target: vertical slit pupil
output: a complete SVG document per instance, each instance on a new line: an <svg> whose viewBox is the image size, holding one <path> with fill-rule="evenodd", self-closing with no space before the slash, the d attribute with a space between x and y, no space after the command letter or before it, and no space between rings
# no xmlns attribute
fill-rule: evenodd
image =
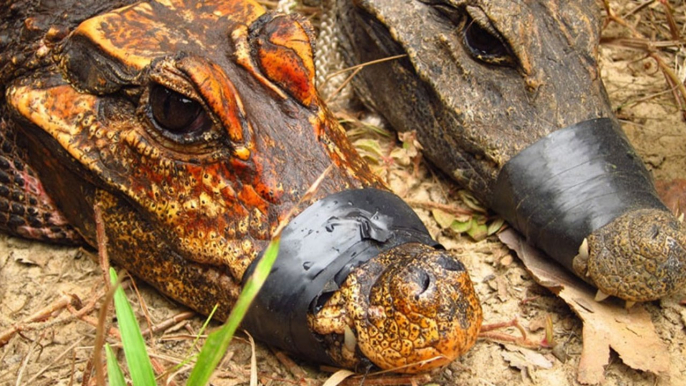
<svg viewBox="0 0 686 386"><path fill-rule="evenodd" d="M193 124L201 113L203 113L203 108L199 103L181 94L160 85L154 85L151 90L150 97L150 102L153 118L159 127L173 134L181 134L190 133L198 129Z"/></svg>

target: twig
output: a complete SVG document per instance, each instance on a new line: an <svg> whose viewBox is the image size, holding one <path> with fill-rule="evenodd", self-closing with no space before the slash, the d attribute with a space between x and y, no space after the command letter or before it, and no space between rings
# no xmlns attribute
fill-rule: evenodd
<svg viewBox="0 0 686 386"><path fill-rule="evenodd" d="M32 377L26 381L26 385L30 385L34 384L34 381L52 366L59 361L65 356L71 352L74 348L84 340L84 337L81 337L60 354L52 360L52 362L41 369Z"/></svg>
<svg viewBox="0 0 686 386"><path fill-rule="evenodd" d="M473 215L476 211L471 209L457 206L438 203L429 201L425 201L408 199L406 201L409 206L424 209L438 209L450 214L457 215Z"/></svg>
<svg viewBox="0 0 686 386"><path fill-rule="evenodd" d="M663 60L658 51L646 48L647 55L657 62L656 63L667 79L670 84L677 88L678 93L675 93L676 104L681 108L686 105L686 86L682 83L674 72ZM602 0L608 17L608 22L611 21L615 22L629 30L633 37L640 40L648 41L648 39L633 26L620 16L616 15L611 8L608 0ZM672 31L672 36L675 40L679 39L678 29L677 31ZM683 119L686 119L686 111L682 110ZM671 15L668 6L666 14ZM663 5L663 0L659 0ZM670 16L667 17L669 21Z"/></svg>
<svg viewBox="0 0 686 386"><path fill-rule="evenodd" d="M154 333L171 327L183 321L187 320L191 318L195 315L195 312L190 311L186 311L173 316L162 322L155 325L152 325L146 329L142 331L141 335L146 335Z"/></svg>
<svg viewBox="0 0 686 386"><path fill-rule="evenodd" d="M23 360L16 379L15 384L17 386L21 385L21 380L24 372L27 366L31 356L32 355L35 348L38 344L37 340L29 346L29 349L25 356Z"/></svg>
<svg viewBox="0 0 686 386"><path fill-rule="evenodd" d="M4 345L17 333L24 331L28 331L41 328L41 325L37 323L48 319L52 313L68 306L74 303L79 304L80 302L77 296L70 294L63 294L60 298L53 302L49 305L41 309L21 322L6 330L0 333L0 346ZM54 325L54 323L48 323L44 328ZM60 319L61 322L64 319Z"/></svg>
<svg viewBox="0 0 686 386"><path fill-rule="evenodd" d="M508 322L503 322L485 325L482 326L479 334L479 338L495 341L512 343L529 348L542 348L541 344L528 340L526 332L519 322L517 318L515 318ZM521 333L522 337L516 337L511 335L493 332L491 331L498 329L507 328L509 327L514 327Z"/></svg>
<svg viewBox="0 0 686 386"><path fill-rule="evenodd" d="M405 57L408 55L406 54L402 54L384 58L375 60L353 66L334 72L328 75L319 87L323 89L325 84L332 78L349 71L353 71L353 73L345 79L339 87L331 94L326 102L327 102L336 96L354 77L360 71L367 66L381 63Z"/></svg>

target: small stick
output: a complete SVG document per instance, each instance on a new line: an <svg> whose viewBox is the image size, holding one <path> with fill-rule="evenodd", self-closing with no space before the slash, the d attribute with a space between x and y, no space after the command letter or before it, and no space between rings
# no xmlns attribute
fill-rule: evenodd
<svg viewBox="0 0 686 386"><path fill-rule="evenodd" d="M457 215L473 215L475 211L471 209L466 208L453 205L444 204L428 201L424 201L408 199L404 201L406 201L408 205L419 208L424 209L438 209L450 214Z"/></svg>
<svg viewBox="0 0 686 386"><path fill-rule="evenodd" d="M78 340L71 345L64 351L52 360L50 364L47 365L41 369L32 377L26 381L26 385L34 384L35 380L52 366L59 361L65 356L71 352L74 348L84 340L84 337L80 337Z"/></svg>
<svg viewBox="0 0 686 386"><path fill-rule="evenodd" d="M152 325L140 333L143 335L151 334L172 327L181 322L187 320L191 318L195 315L195 312L190 311L186 311L173 316L162 322L155 325Z"/></svg>
<svg viewBox="0 0 686 386"><path fill-rule="evenodd" d="M306 372L291 359L288 355L281 351L272 350L275 355L277 359L296 379L301 380L306 378L307 376Z"/></svg>
<svg viewBox="0 0 686 386"><path fill-rule="evenodd" d="M64 308L72 304L73 302L78 304L80 301L77 296L70 294L63 294L60 298L56 300L49 305L41 309L21 322L15 325L7 330L0 332L0 347L5 345L16 333L35 329L38 327L34 323L43 321L49 318L52 313L56 311Z"/></svg>

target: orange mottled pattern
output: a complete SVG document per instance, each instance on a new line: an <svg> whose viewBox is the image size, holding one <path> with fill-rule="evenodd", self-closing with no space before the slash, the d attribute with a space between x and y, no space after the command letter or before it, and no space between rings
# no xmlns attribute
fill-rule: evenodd
<svg viewBox="0 0 686 386"><path fill-rule="evenodd" d="M228 1L188 7L180 2L150 2L128 7L90 19L81 24L68 39L55 59L68 81L18 82L7 90L8 101L19 114L46 133L61 147L55 157L69 156L79 162L77 173L98 177L98 187L115 193L124 209L104 204L109 239L116 249L120 240L122 252L131 255L128 268L159 286L168 287L169 277L149 268L169 257L151 258L153 254L183 256L186 264L209 267L233 278L235 287L246 269L264 247L279 221L330 163L335 166L315 198L344 189L381 185L346 140L341 128L327 115L314 88L310 26L304 27L298 19L279 15L267 22L286 27L293 43L286 36L270 44L268 55L294 67L285 77L303 77L285 85L284 68L266 71L254 64L253 55L263 55L260 42L271 37L255 30L244 45L234 43L230 32L260 18L265 10L251 1ZM212 127L197 141L177 141L162 134L151 117L151 89L159 84L200 104L208 114ZM215 306L195 297L187 298L181 292L190 284L180 281L178 287L164 290L176 298L206 312ZM85 64L73 61L87 49L105 56L107 63L82 71ZM155 234L147 251L131 251L145 244L130 229L143 223ZM109 89L127 89L126 93L98 95L104 81L114 85ZM291 95L296 84L298 98L283 100L274 97L274 88ZM80 230L89 242L94 243L93 227L85 225ZM225 316L232 302L219 311ZM235 59L240 56L251 59L240 63ZM119 69L117 73L107 73L110 68ZM75 223L85 223L89 220L76 219Z"/></svg>
<svg viewBox="0 0 686 386"><path fill-rule="evenodd" d="M353 368L361 364L354 350L359 349L364 355L379 367L399 372L416 373L448 364L463 354L475 344L482 321L482 311L466 269L449 253L418 244L406 244L404 249L396 249L380 254L361 267L351 272L339 291L335 293L318 314L309 318L310 328L324 335L335 333L342 339L328 341L330 356L346 366ZM353 348L349 346L345 339L346 330L357 332Z"/></svg>
<svg viewBox="0 0 686 386"><path fill-rule="evenodd" d="M28 158L67 221L93 246L96 242L93 206L101 208L107 237L107 250L111 259L178 301L208 315L217 304L217 317L226 318L237 297L245 271L267 244L280 220L295 206L301 211L315 200L346 189L384 186L353 148L342 129L322 103L315 89L311 26L299 17L266 13L256 2L243 0L191 2L158 0L140 3L87 19L56 45L50 57L53 62L45 71L8 83L5 100L13 118L12 128L26 139ZM473 344L482 316L465 271L441 273L446 253L402 245L356 269L341 292L314 318L322 321L314 330L326 336L332 357L342 365L354 366L362 359L354 347L341 351L342 338L353 334L362 353L382 368L405 367L399 371L421 371L447 363ZM437 294L418 303L412 297L415 280L405 276L400 266L417 266L433 275ZM328 169L328 174L310 201L299 203L307 189ZM381 314L392 315L395 309L396 317L381 321ZM382 288L372 286L376 275Z"/></svg>

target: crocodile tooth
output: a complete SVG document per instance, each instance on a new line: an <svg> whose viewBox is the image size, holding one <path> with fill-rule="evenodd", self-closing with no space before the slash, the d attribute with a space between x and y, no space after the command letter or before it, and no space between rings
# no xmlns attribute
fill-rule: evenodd
<svg viewBox="0 0 686 386"><path fill-rule="evenodd" d="M589 255L588 241L586 237L584 239L580 246L578 250L578 256L584 260L587 260Z"/></svg>
<svg viewBox="0 0 686 386"><path fill-rule="evenodd" d="M625 304L625 309L627 309L627 310L632 308L636 303L635 301L629 301L627 300Z"/></svg>
<svg viewBox="0 0 686 386"><path fill-rule="evenodd" d="M598 290L596 295L595 297L595 301L600 302L601 302L609 297L611 295L606 294L600 290Z"/></svg>
<svg viewBox="0 0 686 386"><path fill-rule="evenodd" d="M680 223L683 223L684 221L684 213L682 213L677 217L679 218L677 218Z"/></svg>
<svg viewBox="0 0 686 386"><path fill-rule="evenodd" d="M344 331L344 342L345 348L351 352L354 352L356 344L357 344L357 340L351 328L347 325L346 324Z"/></svg>

